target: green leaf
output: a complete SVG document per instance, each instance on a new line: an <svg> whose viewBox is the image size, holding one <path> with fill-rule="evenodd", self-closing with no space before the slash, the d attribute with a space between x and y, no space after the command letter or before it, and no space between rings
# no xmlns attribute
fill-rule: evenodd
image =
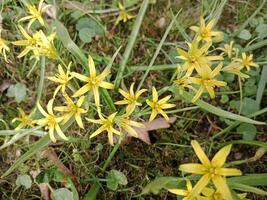
<svg viewBox="0 0 267 200"><path fill-rule="evenodd" d="M0 177L2 178L9 175L11 173L23 163L33 155L37 152L39 151L50 143L50 139L48 134L42 138L38 140L38 141L34 143L30 149L16 160L14 164Z"/></svg>
<svg viewBox="0 0 267 200"><path fill-rule="evenodd" d="M243 100L242 105L241 114L246 115L252 114L253 113L259 110L259 106L258 106L256 101L253 99L245 97Z"/></svg>
<svg viewBox="0 0 267 200"><path fill-rule="evenodd" d="M107 178L107 187L110 189L115 191L118 187L119 183L121 185L127 185L128 181L127 182L127 177L121 172L117 170L112 170L108 173Z"/></svg>
<svg viewBox="0 0 267 200"><path fill-rule="evenodd" d="M243 140L254 140L257 132L257 130L255 126L251 124L245 123L240 124L237 128L237 132L243 135Z"/></svg>
<svg viewBox="0 0 267 200"><path fill-rule="evenodd" d="M66 188L62 188L55 190L53 193L53 199L56 200L74 200L73 195L73 193L69 190Z"/></svg>
<svg viewBox="0 0 267 200"><path fill-rule="evenodd" d="M31 187L32 183L32 181L29 175L21 175L17 177L16 182L16 184L19 188L19 186L23 186L27 189L29 189Z"/></svg>
<svg viewBox="0 0 267 200"><path fill-rule="evenodd" d="M200 99L193 103L195 104L201 108L220 117L222 117L238 121L253 124L259 124L257 125L265 124L265 122L262 122L251 119L250 118L235 114L221 109L203 101ZM181 94L179 94L178 88L174 86L173 86L168 89L176 95L178 95L186 101L189 102L191 102L193 98L193 94L192 96L189 92L183 91L183 93Z"/></svg>
<svg viewBox="0 0 267 200"><path fill-rule="evenodd" d="M92 38L93 37L97 35L101 35L105 34L105 29L101 23L100 22L93 19L91 18L86 17L79 19L79 20L76 25L76 30L78 30L80 32L82 29L87 28L89 29L91 34L92 34Z"/></svg>
<svg viewBox="0 0 267 200"><path fill-rule="evenodd" d="M18 84L12 85L8 88L7 95L9 97L15 97L15 101L18 103L19 103L25 99L26 95L26 87L25 85L21 83L16 83Z"/></svg>
<svg viewBox="0 0 267 200"><path fill-rule="evenodd" d="M266 65L264 66L263 66L261 74L260 80L258 84L256 99L256 103L259 108L260 106L264 92L265 87L267 82L267 65Z"/></svg>
<svg viewBox="0 0 267 200"><path fill-rule="evenodd" d="M233 182L242 184L252 186L267 186L267 173L263 173L261 174L247 174L243 176L229 178L227 179L229 182Z"/></svg>
<svg viewBox="0 0 267 200"><path fill-rule="evenodd" d="M228 144L242 144L253 145L261 147L267 151L267 143L258 141L251 141L239 140L235 140L233 141L224 143L220 146L224 146Z"/></svg>
<svg viewBox="0 0 267 200"><path fill-rule="evenodd" d="M159 177L157 178L151 182L144 188L142 193L146 194L149 193L158 194L162 188L163 189L173 188L169 186L172 185L176 185L180 183L181 181L185 181L184 180L183 178L171 177Z"/></svg>
<svg viewBox="0 0 267 200"><path fill-rule="evenodd" d="M252 36L250 32L246 29L245 29L241 31L238 36L239 38L245 40L249 40Z"/></svg>
<svg viewBox="0 0 267 200"><path fill-rule="evenodd" d="M246 192L250 192L261 195L267 195L267 192L258 188L242 184L238 183L234 183L230 182L227 184L231 187L230 188Z"/></svg>
<svg viewBox="0 0 267 200"><path fill-rule="evenodd" d="M229 99L228 95L222 95L220 101L220 102L224 104L228 102L229 100Z"/></svg>
<svg viewBox="0 0 267 200"><path fill-rule="evenodd" d="M84 28L80 30L79 33L79 38L85 43L89 43L91 42L93 37L95 36L93 32L92 33L91 29L87 28Z"/></svg>
<svg viewBox="0 0 267 200"><path fill-rule="evenodd" d="M263 38L267 37L267 24L259 24L256 29L256 31L258 34L259 39L265 39Z"/></svg>

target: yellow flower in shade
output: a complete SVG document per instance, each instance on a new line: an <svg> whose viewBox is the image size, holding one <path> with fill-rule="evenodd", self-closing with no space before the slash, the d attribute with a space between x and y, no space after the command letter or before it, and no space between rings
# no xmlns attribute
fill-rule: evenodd
<svg viewBox="0 0 267 200"><path fill-rule="evenodd" d="M58 84L59 84L56 89L54 93L54 98L55 96L58 92L60 89L62 93L65 93L66 87L67 86L69 82L73 77L74 76L70 75L70 71L71 61L68 66L67 70L65 73L61 65L59 63L58 68L58 73L54 74L56 75L52 77L48 77L48 79Z"/></svg>
<svg viewBox="0 0 267 200"><path fill-rule="evenodd" d="M203 17L201 17L200 22L200 27L194 26L190 27L190 29L197 33L196 38L198 41L202 40L207 42L211 42L212 40L213 39L217 41L219 41L223 39L223 32L215 31L212 30L214 27L216 23L215 19L213 19L207 23L207 25L206 26L205 21Z"/></svg>
<svg viewBox="0 0 267 200"><path fill-rule="evenodd" d="M120 105L127 105L126 109L126 113L129 115L133 112L136 106L141 106L142 104L138 102L138 99L142 94L143 93L147 91L146 89L142 89L138 91L134 92L134 83L132 83L130 87L130 92L127 92L121 89L119 89L119 93L125 98L123 100L115 102L115 104Z"/></svg>
<svg viewBox="0 0 267 200"><path fill-rule="evenodd" d="M39 40L39 34L35 34L32 36L30 36L22 26L18 26L20 30L20 31L24 37L26 39L22 40L21 40L13 42L12 43L17 46L26 46L24 50L20 53L18 57L20 58L24 56L33 49L31 48L36 45L38 40Z"/></svg>
<svg viewBox="0 0 267 200"><path fill-rule="evenodd" d="M117 113L114 113L110 115L106 118L103 117L100 111L99 114L99 118L101 118L97 120L93 119L91 119L85 118L90 122L98 124L101 124L101 127L96 130L95 132L90 135L90 138L92 138L96 136L104 131L107 131L108 135L108 139L110 144L113 145L114 143L113 138L113 134L121 135L121 132L115 129L114 127L115 123L114 119Z"/></svg>
<svg viewBox="0 0 267 200"><path fill-rule="evenodd" d="M259 65L253 62L253 54L251 54L247 56L246 53L242 53L242 58L233 60L237 62L238 62L240 66L244 67L248 70L250 70L250 67L259 67Z"/></svg>
<svg viewBox="0 0 267 200"><path fill-rule="evenodd" d="M45 24L44 21L42 17L42 13L44 9L45 10L48 6L48 5L43 8L42 9L42 5L44 1L45 0L40 0L38 7L37 9L34 5L26 5L27 9L28 9L28 13L29 15L24 17L19 20L20 21L30 20L28 26L28 30L32 24L33 24L37 19L42 26L46 25Z"/></svg>
<svg viewBox="0 0 267 200"><path fill-rule="evenodd" d="M177 75L176 80L173 81L174 85L181 89L183 89L188 88L193 90L196 91L196 89L191 86L190 76L189 76L186 74L183 73L185 72L180 69L183 68L179 65L178 64L177 71Z"/></svg>
<svg viewBox="0 0 267 200"><path fill-rule="evenodd" d="M54 110L61 112L63 112L67 113L62 116L64 118L62 122L64 124L68 121L69 121L70 118L74 116L76 121L80 128L84 128L82 120L81 115L82 114L86 113L87 111L81 107L84 102L85 98L85 96L81 96L75 104L72 99L65 93L63 93L63 95L65 99L67 105L65 106L59 106L54 108Z"/></svg>
<svg viewBox="0 0 267 200"><path fill-rule="evenodd" d="M232 58L232 55L238 51L237 49L233 47L234 45L234 41L231 41L230 44L226 44L225 43L224 48L217 48L222 51L223 51L223 55L225 54L229 57L227 58Z"/></svg>
<svg viewBox="0 0 267 200"><path fill-rule="evenodd" d="M20 58L24 56L31 51L33 51L34 55L39 56L46 56L46 57L54 59L58 57L57 56L56 50L53 44L53 40L55 36L55 33L50 34L47 38L41 29L39 32L34 33L31 37L20 25L19 28L22 34L25 38L24 40L21 40L13 42L12 43L17 46L26 46L25 49L17 56Z"/></svg>
<svg viewBox="0 0 267 200"><path fill-rule="evenodd" d="M10 52L10 49L7 44L8 44L8 41L7 41L0 37L0 54L2 54L3 55L6 62L8 62L6 52ZM0 33L1 35L1 31L0 29Z"/></svg>
<svg viewBox="0 0 267 200"><path fill-rule="evenodd" d="M36 119L38 125L45 126L46 129L48 129L49 134L51 141L55 143L56 141L56 139L54 135L55 131L56 129L56 131L60 138L61 138L64 140L68 140L68 139L62 131L59 125L59 123L65 118L57 116L56 116L53 111L53 103L54 99L50 99L47 105L47 112L43 109L39 103L37 105L38 108L41 113L41 114L45 117L37 120Z"/></svg>
<svg viewBox="0 0 267 200"><path fill-rule="evenodd" d="M184 189L168 189L168 191L172 193L177 195L185 197L182 199L184 200L189 200L188 196L190 195L193 188L191 183L190 180L186 179L186 190ZM197 200L201 199L200 195L196 195L195 197L191 198L191 200Z"/></svg>
<svg viewBox="0 0 267 200"><path fill-rule="evenodd" d="M210 42L209 42L205 44L201 47L199 49L199 42L196 40L195 40L191 43L187 43L189 47L188 52L185 51L179 48L177 48L177 51L180 56L177 57L183 60L184 60L183 69L183 70L187 71L187 75L190 76L195 68L202 68L207 67L209 66L211 61L222 60L223 60L223 57L221 56L207 56L208 49L209 49L212 43Z"/></svg>
<svg viewBox="0 0 267 200"><path fill-rule="evenodd" d="M240 71L243 69L243 66L242 66L237 63L233 62L223 68L221 71L228 73L234 74L238 76L243 79L248 78L249 78L249 75L246 74Z"/></svg>
<svg viewBox="0 0 267 200"><path fill-rule="evenodd" d="M217 190L215 190L212 188L207 188L207 187L203 189L201 193L205 196L203 197L207 197L204 199L211 200L225 200L225 199L221 193ZM248 194L244 193L241 193L243 194L237 194L237 196L238 196L240 200L246 199L246 195Z"/></svg>
<svg viewBox="0 0 267 200"><path fill-rule="evenodd" d="M152 111L149 120L150 122L160 113L168 122L169 118L165 112L164 113L164 109L167 109L172 108L176 106L175 104L170 104L166 102L171 98L171 95L169 95L159 100L157 91L155 87L152 87L152 101L151 101L147 99L146 102L152 109Z"/></svg>
<svg viewBox="0 0 267 200"><path fill-rule="evenodd" d="M129 134L134 137L138 137L138 135L136 131L133 127L144 128L145 128L145 125L139 122L133 121L129 119L129 116L127 112L126 115L124 115L120 117L117 117L119 118L115 121L119 121L117 123L120 129L120 132L126 131Z"/></svg>
<svg viewBox="0 0 267 200"><path fill-rule="evenodd" d="M219 150L215 155L211 161L208 158L197 141L193 140L191 144L197 156L201 162L201 164L197 164L193 163L185 164L180 165L179 169L184 172L189 173L198 174L203 175L194 187L191 192L188 196L188 199L192 198L196 196L202 192L202 191L210 181L214 184L217 190L223 195L224 199L231 200L232 198L231 193L226 180L225 176L239 176L243 173L239 170L234 168L227 168L223 167L226 161L226 159L229 154L231 150L232 145L228 145Z"/></svg>
<svg viewBox="0 0 267 200"><path fill-rule="evenodd" d="M104 78L110 74L110 67L107 67L101 74L97 76L94 62L91 56L89 56L88 61L89 68L90 74L89 76L82 75L78 73L74 72L71 73L71 75L84 82L86 82L86 84L77 91L74 93L73 97L77 97L82 95L91 90L93 90L94 97L96 106L100 106L100 100L98 88L100 87L108 89L113 89L114 87L114 85L105 81L103 81Z"/></svg>
<svg viewBox="0 0 267 200"><path fill-rule="evenodd" d="M198 99L199 99L203 92L204 92L206 89L209 94L211 98L215 98L215 94L214 89L217 85L217 87L226 86L227 84L227 83L223 81L219 81L214 78L220 73L220 72L222 68L222 64L219 64L213 71L209 68L211 67L204 67L200 69L198 69L198 74L201 76L198 78L194 77L190 77L190 81L195 84L199 85L199 88L197 92L192 100L192 102L194 102Z"/></svg>
<svg viewBox="0 0 267 200"><path fill-rule="evenodd" d="M24 128L28 126L33 127L35 122L35 121L31 119L29 115L25 114L25 113L21 108L17 108L19 112L20 116L21 117L15 118L13 119L12 122L13 123L17 121L19 121L19 125L14 129L17 130Z"/></svg>
<svg viewBox="0 0 267 200"><path fill-rule="evenodd" d="M136 16L133 16L127 13L127 12L124 6L119 2L119 5L120 13L115 23L116 26L120 21L123 21L124 23L131 19L135 17Z"/></svg>

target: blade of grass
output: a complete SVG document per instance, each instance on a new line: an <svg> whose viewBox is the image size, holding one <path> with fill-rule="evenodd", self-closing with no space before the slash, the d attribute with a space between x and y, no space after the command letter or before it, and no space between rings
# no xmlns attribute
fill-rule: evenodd
<svg viewBox="0 0 267 200"><path fill-rule="evenodd" d="M125 70L126 66L127 63L129 58L138 34L145 14L149 3L149 0L144 0L140 8L139 12L133 25L131 33L129 37L129 41L128 42L119 67L115 81L115 88L117 89L120 85L120 83L123 78L123 74Z"/></svg>
<svg viewBox="0 0 267 200"><path fill-rule="evenodd" d="M249 46L245 48L244 48L242 52L245 52L252 51L265 46L267 45L267 39L263 40L259 42Z"/></svg>
<svg viewBox="0 0 267 200"><path fill-rule="evenodd" d="M242 184L233 182L228 182L228 183L230 187L230 188L246 192L250 192L261 195L267 195L267 192L261 189L255 187Z"/></svg>
<svg viewBox="0 0 267 200"><path fill-rule="evenodd" d="M223 9L226 4L228 0L222 0L222 1L219 5L214 12L209 15L209 19L212 20L210 19L215 19L216 24L217 23L223 11Z"/></svg>
<svg viewBox="0 0 267 200"><path fill-rule="evenodd" d="M234 128L238 126L238 125L242 123L238 121L235 122L231 125L230 125L226 128L212 136L211 139L213 140L218 137L224 134L229 132L230 131ZM251 114L252 115L248 115L249 118L255 117L262 114L267 112L267 108L265 108L263 109Z"/></svg>
<svg viewBox="0 0 267 200"><path fill-rule="evenodd" d="M167 28L157 48L147 68L137 88L137 90L140 90L141 86L142 88L143 83L151 69L161 49L163 44L167 37L173 25L176 20L177 17L181 11L181 9L175 16L172 20L168 27Z"/></svg>
<svg viewBox="0 0 267 200"><path fill-rule="evenodd" d="M251 20L253 20L255 16L259 13L265 4L266 2L266 0L263 0L261 4L260 5L250 17L240 26L238 30L233 33L232 36L233 37L237 36L241 31L245 29L248 24L249 24Z"/></svg>
<svg viewBox="0 0 267 200"><path fill-rule="evenodd" d="M224 142L226 143L222 143L218 146L225 146L229 144L240 144L253 145L258 146L262 148L266 151L267 149L267 143L258 141L254 141L238 140L234 140L236 141Z"/></svg>
<svg viewBox="0 0 267 200"><path fill-rule="evenodd" d="M265 87L267 82L267 66L263 66L260 79L258 86L256 98L256 102L258 106L259 108L261 103L261 102L264 92Z"/></svg>
<svg viewBox="0 0 267 200"><path fill-rule="evenodd" d="M265 122L262 122L251 119L246 117L229 112L216 107L199 99L195 102L193 103L195 104L201 108L220 117L223 117L228 119L232 119L236 121L244 122L252 124L263 125L265 125ZM193 97L189 92L183 91L182 95L180 95L185 101L190 102L192 101ZM168 89L176 95L179 94L175 88L171 89L172 88ZM175 90L176 92L174 92Z"/></svg>
<svg viewBox="0 0 267 200"><path fill-rule="evenodd" d="M267 186L267 173L262 173L260 174L247 174L243 176L237 177L233 177L226 179L230 182L234 182L251 186Z"/></svg>

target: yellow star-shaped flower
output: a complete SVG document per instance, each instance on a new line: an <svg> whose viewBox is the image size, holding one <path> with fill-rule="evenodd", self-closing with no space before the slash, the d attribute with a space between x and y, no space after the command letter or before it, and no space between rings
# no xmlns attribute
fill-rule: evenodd
<svg viewBox="0 0 267 200"><path fill-rule="evenodd" d="M21 108L17 108L19 112L20 116L21 117L14 118L12 121L13 124L14 122L18 121L20 122L16 128L14 129L17 130L24 128L28 126L33 127L35 123L35 121L30 118L30 116L25 113Z"/></svg>
<svg viewBox="0 0 267 200"><path fill-rule="evenodd" d="M138 102L138 98L145 92L148 90L146 89L142 89L138 91L134 92L134 83L132 83L130 87L130 92L127 92L121 89L119 89L119 93L125 98L123 100L115 102L115 104L120 105L127 105L126 109L126 113L129 115L133 112L136 106L141 106L142 104Z"/></svg>
<svg viewBox="0 0 267 200"><path fill-rule="evenodd" d="M228 176L239 176L243 173L239 170L234 168L227 168L223 167L226 161L226 159L229 154L231 150L232 145L228 145L219 150L215 155L211 161L209 160L207 156L201 148L199 144L196 140L192 140L191 144L195 152L201 163L202 164L197 164L193 163L180 165L179 169L184 172L188 173L199 174L203 176L200 179L191 191L192 192L188 195L188 199L192 198L196 196L201 193L201 192L211 180L213 184L214 184L218 191L223 195L224 199L231 200L232 196L225 177Z"/></svg>
<svg viewBox="0 0 267 200"><path fill-rule="evenodd" d="M80 128L84 128L81 116L81 114L83 114L87 112L86 110L82 108L82 104L84 103L85 97L86 96L81 96L75 104L72 99L65 93L63 95L65 99L67 105L65 106L58 106L53 109L60 112L65 112L66 114L62 115L63 119L62 123L64 124L69 121L70 118L74 116L76 121Z"/></svg>
<svg viewBox="0 0 267 200"><path fill-rule="evenodd" d="M135 17L136 16L133 16L129 14L128 13L123 5L119 2L119 6L120 12L118 17L115 23L115 25L119 24L120 21L123 21L124 23L131 19Z"/></svg>
<svg viewBox="0 0 267 200"><path fill-rule="evenodd" d="M152 87L152 101L151 101L147 99L146 102L152 109L152 111L149 120L150 122L160 113L168 122L169 118L165 112L164 113L164 109L167 109L172 108L176 106L175 104L171 104L167 103L168 101L171 97L171 95L169 95L159 100L157 91L155 87Z"/></svg>
<svg viewBox="0 0 267 200"><path fill-rule="evenodd" d="M56 116L53 111L53 105L54 99L50 99L47 105L47 112L43 109L39 103L37 105L38 108L41 113L41 114L45 117L37 120L36 119L36 123L42 126L45 126L46 129L48 129L49 134L51 141L55 143L56 141L56 139L54 135L55 131L55 129L60 138L67 141L68 139L62 131L59 125L59 123L65 118L57 116Z"/></svg>
<svg viewBox="0 0 267 200"><path fill-rule="evenodd" d="M73 97L77 97L82 95L91 90L93 90L95 101L96 106L98 107L100 106L100 102L99 91L98 92L99 87L105 88L108 89L112 89L114 88L113 84L107 82L103 80L104 78L110 74L110 67L107 67L101 74L97 76L94 62L91 56L89 56L88 61L90 75L88 76L83 75L75 72L72 72L71 75L84 82L86 82L86 84L77 91L74 93Z"/></svg>
<svg viewBox="0 0 267 200"><path fill-rule="evenodd" d="M259 67L259 65L253 62L253 54L247 55L245 54L247 53L242 53L242 58L235 59L234 61L238 63L238 64L244 68L246 68L249 72L250 68L251 67Z"/></svg>
<svg viewBox="0 0 267 200"><path fill-rule="evenodd" d="M10 48L8 46L8 41L7 41L0 37L0 54L2 54L3 55L6 62L8 62L6 52L10 52ZM0 29L0 33L1 35L1 31Z"/></svg>

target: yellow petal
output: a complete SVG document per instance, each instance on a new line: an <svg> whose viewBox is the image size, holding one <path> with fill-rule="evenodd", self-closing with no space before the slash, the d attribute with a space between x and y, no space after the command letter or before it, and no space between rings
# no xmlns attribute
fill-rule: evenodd
<svg viewBox="0 0 267 200"><path fill-rule="evenodd" d="M53 112L53 105L54 99L50 99L47 105L47 110L50 115L54 115Z"/></svg>
<svg viewBox="0 0 267 200"><path fill-rule="evenodd" d="M103 82L100 82L99 87L100 87L108 89L113 89L114 87L115 86L111 83L105 81L101 81Z"/></svg>
<svg viewBox="0 0 267 200"><path fill-rule="evenodd" d="M159 112L164 118L166 121L169 121L169 117L167 115L164 111L160 109Z"/></svg>
<svg viewBox="0 0 267 200"><path fill-rule="evenodd" d="M89 91L90 89L91 91L91 86L89 84L85 84L85 85L73 94L73 97L77 97L82 95Z"/></svg>
<svg viewBox="0 0 267 200"><path fill-rule="evenodd" d="M44 110L40 104L38 101L37 106L42 115L46 117L47 116L49 115L44 111Z"/></svg>
<svg viewBox="0 0 267 200"><path fill-rule="evenodd" d="M88 77L81 74L75 72L71 72L71 75L82 81L87 82L89 81L89 78Z"/></svg>
<svg viewBox="0 0 267 200"><path fill-rule="evenodd" d="M158 94L156 89L153 85L152 90L152 98L153 102L157 102L158 100Z"/></svg>
<svg viewBox="0 0 267 200"><path fill-rule="evenodd" d="M49 136L52 142L55 143L56 141L56 139L54 135L54 127L50 126L52 127L49 127Z"/></svg>
<svg viewBox="0 0 267 200"><path fill-rule="evenodd" d="M204 174L206 175L203 175L191 191L189 195L188 194L188 199L192 199L198 195L206 186L209 182L210 181L210 177L209 174Z"/></svg>
<svg viewBox="0 0 267 200"><path fill-rule="evenodd" d="M106 130L105 126L102 126L95 131L95 132L90 135L90 138L92 138L96 136L102 132Z"/></svg>
<svg viewBox="0 0 267 200"><path fill-rule="evenodd" d="M224 147L217 152L211 161L212 165L218 167L222 167L224 164L226 160L226 159L229 154L231 150L232 145L228 145Z"/></svg>
<svg viewBox="0 0 267 200"><path fill-rule="evenodd" d="M230 191L226 181L226 178L224 178L220 176L216 176L212 178L212 181L215 186L217 189L221 194L224 198L224 199L231 200L233 199Z"/></svg>
<svg viewBox="0 0 267 200"><path fill-rule="evenodd" d="M203 164L187 163L189 164L182 164L179 166L179 170L184 172L196 174L205 174L205 170L206 170L205 166L201 165Z"/></svg>
<svg viewBox="0 0 267 200"><path fill-rule="evenodd" d="M158 113L153 109L150 116L149 121L150 123L154 118L155 120L155 116L156 117Z"/></svg>
<svg viewBox="0 0 267 200"><path fill-rule="evenodd" d="M186 190L178 189L168 189L168 191L174 194L182 196L187 196L188 192Z"/></svg>
<svg viewBox="0 0 267 200"><path fill-rule="evenodd" d="M80 107L81 107L85 99L85 96L81 96L78 100L77 102L77 106Z"/></svg>
<svg viewBox="0 0 267 200"><path fill-rule="evenodd" d="M114 145L113 138L113 132L109 131L111 132L108 132L108 139L109 143L113 146Z"/></svg>
<svg viewBox="0 0 267 200"><path fill-rule="evenodd" d="M191 141L191 144L197 156L201 162L204 166L210 166L210 162L204 151L202 149L198 142L196 140L192 140L194 141Z"/></svg>
<svg viewBox="0 0 267 200"><path fill-rule="evenodd" d="M92 87L95 101L96 108L97 107L101 106L100 105L100 101L99 92L97 87L94 86Z"/></svg>
<svg viewBox="0 0 267 200"><path fill-rule="evenodd" d="M57 125L56 123L55 128L57 132L57 133L61 139L68 141L68 139L62 131L58 124Z"/></svg>
<svg viewBox="0 0 267 200"><path fill-rule="evenodd" d="M76 114L75 117L75 119L77 123L80 128L84 129L83 123L81 117L81 115L80 114Z"/></svg>
<svg viewBox="0 0 267 200"><path fill-rule="evenodd" d="M240 170L233 168L219 168L218 170L217 168L217 172L219 175L226 176L238 176L242 175L242 172Z"/></svg>
<svg viewBox="0 0 267 200"><path fill-rule="evenodd" d="M93 77L97 76L96 75L96 71L94 62L91 56L89 54L88 59L88 63L90 72L90 76Z"/></svg>

